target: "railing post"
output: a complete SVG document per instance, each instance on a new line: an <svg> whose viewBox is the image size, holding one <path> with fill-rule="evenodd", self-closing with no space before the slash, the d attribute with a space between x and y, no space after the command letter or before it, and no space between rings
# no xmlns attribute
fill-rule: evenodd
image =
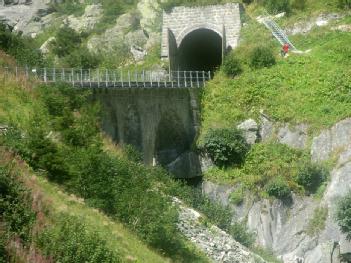
<svg viewBox="0 0 351 263"><path fill-rule="evenodd" d="M83 70L81 67L80 72L80 82L82 88L83 86Z"/></svg>
<svg viewBox="0 0 351 263"><path fill-rule="evenodd" d="M136 69L134 74L136 79L136 85L138 88L138 73Z"/></svg>
<svg viewBox="0 0 351 263"><path fill-rule="evenodd" d="M172 75L172 71L170 71L170 75L171 87L174 88L173 78Z"/></svg>
<svg viewBox="0 0 351 263"><path fill-rule="evenodd" d="M46 83L47 82L46 69L45 67L44 69L44 82Z"/></svg>
<svg viewBox="0 0 351 263"><path fill-rule="evenodd" d="M100 88L100 71L101 70L97 69L97 76L98 88Z"/></svg>
<svg viewBox="0 0 351 263"><path fill-rule="evenodd" d="M190 83L191 89L193 86L192 73L194 72L190 71Z"/></svg>
<svg viewBox="0 0 351 263"><path fill-rule="evenodd" d="M180 73L178 69L177 73L177 77L178 89L180 86Z"/></svg>
<svg viewBox="0 0 351 263"><path fill-rule="evenodd" d="M89 83L90 89L92 87L91 78L91 69L89 69L88 72Z"/></svg>
<svg viewBox="0 0 351 263"><path fill-rule="evenodd" d="M199 80L198 71L196 71L197 85L198 89L199 87Z"/></svg>
<svg viewBox="0 0 351 263"><path fill-rule="evenodd" d="M115 88L116 84L116 72L114 69L113 73L114 79L113 87Z"/></svg>
<svg viewBox="0 0 351 263"><path fill-rule="evenodd" d="M65 72L63 67L61 75L61 80L62 82L65 81Z"/></svg>
<svg viewBox="0 0 351 263"><path fill-rule="evenodd" d="M211 78L211 73L212 72L208 71L208 80L212 79Z"/></svg>
<svg viewBox="0 0 351 263"><path fill-rule="evenodd" d="M105 78L105 85L107 89L108 86L109 76L108 75L108 71L106 68L105 73L106 77Z"/></svg>
<svg viewBox="0 0 351 263"><path fill-rule="evenodd" d="M75 86L74 74L74 70L75 69L71 68L71 79L73 87Z"/></svg>
<svg viewBox="0 0 351 263"><path fill-rule="evenodd" d="M128 78L129 88L131 88L131 81L130 70L128 70Z"/></svg>
<svg viewBox="0 0 351 263"><path fill-rule="evenodd" d="M202 71L202 83L204 87L205 85L205 71Z"/></svg>
<svg viewBox="0 0 351 263"><path fill-rule="evenodd" d="M149 73L150 77L150 82L152 88L153 85L153 71L150 71L150 75Z"/></svg>
<svg viewBox="0 0 351 263"><path fill-rule="evenodd" d="M158 74L157 79L157 83L159 89L160 86L160 76Z"/></svg>
<svg viewBox="0 0 351 263"><path fill-rule="evenodd" d="M53 70L53 82L56 82L56 71L54 67Z"/></svg>
<svg viewBox="0 0 351 263"><path fill-rule="evenodd" d="M145 72L143 69L143 76L142 74L143 80L144 89L146 87L145 80Z"/></svg>
<svg viewBox="0 0 351 263"><path fill-rule="evenodd" d="M186 71L184 71L184 79L185 87L187 87L186 73Z"/></svg>
<svg viewBox="0 0 351 263"><path fill-rule="evenodd" d="M122 86L122 88L124 88L123 75L123 71L121 68L121 74L120 78Z"/></svg>

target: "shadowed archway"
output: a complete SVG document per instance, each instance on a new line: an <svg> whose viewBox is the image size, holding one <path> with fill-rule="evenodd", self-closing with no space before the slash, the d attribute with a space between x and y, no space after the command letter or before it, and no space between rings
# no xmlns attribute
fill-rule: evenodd
<svg viewBox="0 0 351 263"><path fill-rule="evenodd" d="M222 37L216 32L212 30L208 29L200 28L202 29L197 29L191 32L185 36L180 44L178 51L178 60L179 70L190 71L213 71L221 65L222 59Z"/></svg>

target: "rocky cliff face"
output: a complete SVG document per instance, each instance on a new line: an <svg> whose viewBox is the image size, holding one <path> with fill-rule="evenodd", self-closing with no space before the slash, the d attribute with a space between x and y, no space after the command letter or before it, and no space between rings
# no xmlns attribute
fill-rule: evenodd
<svg viewBox="0 0 351 263"><path fill-rule="evenodd" d="M336 156L338 160L331 174L330 182L321 200L317 200L311 197L305 197L293 196L293 202L289 205L284 204L280 201L258 200L260 201L247 200L239 206L230 204L229 199L230 194L234 189L228 186L222 186L207 182L203 182L203 191L212 198L218 200L223 204L231 207L235 219L247 220L247 227L257 234L256 242L264 247L272 249L285 263L294 263L298 262L311 263L332 263L340 262L340 257L347 258L351 252L351 244L341 232L335 221L335 212L337 201L351 190L351 119L345 119L327 130L322 131L320 135L314 138L311 147L311 154L313 161L317 162L325 160L332 156ZM283 134L280 129L284 129L285 139L280 136L276 137L282 144L291 142L290 146L298 148L302 147L306 134L300 125L291 130L286 127L276 129L274 123L268 123L268 119L263 119L260 133ZM319 215L324 220L325 227L315 232L309 230L311 219ZM296 138L293 140L287 139L291 137Z"/></svg>

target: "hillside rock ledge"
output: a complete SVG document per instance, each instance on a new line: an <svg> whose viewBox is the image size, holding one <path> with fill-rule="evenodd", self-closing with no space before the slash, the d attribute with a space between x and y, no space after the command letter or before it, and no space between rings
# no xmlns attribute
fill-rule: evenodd
<svg viewBox="0 0 351 263"><path fill-rule="evenodd" d="M215 262L232 263L267 263L262 258L252 253L246 248L236 241L228 234L217 227L216 226L202 223L204 219L198 212L188 207L184 206L180 200L174 197L174 202L179 206L179 219L178 228L185 236Z"/></svg>

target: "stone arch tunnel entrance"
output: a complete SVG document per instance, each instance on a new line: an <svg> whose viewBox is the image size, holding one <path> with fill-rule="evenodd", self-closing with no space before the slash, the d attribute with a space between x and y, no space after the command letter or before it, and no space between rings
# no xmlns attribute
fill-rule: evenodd
<svg viewBox="0 0 351 263"><path fill-rule="evenodd" d="M223 41L221 36L214 31L207 29L202 28L193 31L186 35L182 41L179 47L178 52L178 64L179 70L186 71L213 71L221 65L222 59L222 46Z"/></svg>

